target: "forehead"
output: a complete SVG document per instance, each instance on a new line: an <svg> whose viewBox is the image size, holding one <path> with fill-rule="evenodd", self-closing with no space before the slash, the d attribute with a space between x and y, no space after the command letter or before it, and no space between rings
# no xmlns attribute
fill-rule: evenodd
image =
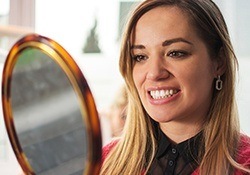
<svg viewBox="0 0 250 175"><path fill-rule="evenodd" d="M143 15L142 15L135 26L134 35L133 40L137 41L141 39L146 40L144 39L148 38L148 40L164 38L164 39L176 37L191 37L191 35L195 35L196 31L190 18L190 15L186 12L175 6L163 6L161 7L157 7L147 12Z"/></svg>
<svg viewBox="0 0 250 175"><path fill-rule="evenodd" d="M151 9L145 13L140 17L139 21L151 18L164 19L169 18L171 19L177 17L175 16L180 16L180 17L185 19L186 21L188 18L187 12L186 12L179 7L178 6L170 5L169 6L165 5L166 6L159 6Z"/></svg>

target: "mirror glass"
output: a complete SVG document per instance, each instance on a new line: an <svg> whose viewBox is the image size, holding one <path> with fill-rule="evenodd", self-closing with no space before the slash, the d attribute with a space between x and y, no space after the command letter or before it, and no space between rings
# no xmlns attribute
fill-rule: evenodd
<svg viewBox="0 0 250 175"><path fill-rule="evenodd" d="M101 137L98 118L93 98L91 94L86 81L80 71L66 51L59 45L53 41L44 37L36 35L32 35L23 38L13 47L8 56L5 65L3 75L3 109L6 126L13 149L22 168L26 174L51 175L81 175L98 174L101 154Z"/></svg>
<svg viewBox="0 0 250 175"><path fill-rule="evenodd" d="M82 119L81 113L77 97L67 77L60 67L47 55L41 51L35 48L29 48L24 50L20 54L14 67L11 86L11 102L12 106L14 123L19 141L23 151L27 157L28 161L36 174L76 174L83 175L84 160L86 159L87 145L85 124Z"/></svg>

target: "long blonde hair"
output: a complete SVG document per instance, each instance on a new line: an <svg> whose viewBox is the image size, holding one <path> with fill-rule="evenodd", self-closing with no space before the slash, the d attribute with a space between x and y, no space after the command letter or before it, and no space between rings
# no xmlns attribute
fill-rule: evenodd
<svg viewBox="0 0 250 175"><path fill-rule="evenodd" d="M191 22L195 26L196 31L206 44L212 58L221 59L225 62L226 67L225 72L222 77L223 83L223 89L220 91L214 91L210 109L203 131L204 152L201 155L200 160L199 173L203 175L218 174L231 174L236 168L249 173L249 169L245 168L237 163L235 159L237 155L237 148L240 136L236 103L235 100L235 82L237 69L238 65L223 16L217 6L210 0L146 0L139 4L132 14L124 34L121 46L120 61L120 71L125 80L127 86L129 103L127 117L124 132L117 145L109 154L102 166L101 174L112 175L118 175L140 174L148 170L152 162L156 152L157 146L156 134L157 128L156 123L148 116L141 103L133 79L132 74L134 63L130 55L130 41L134 31L135 26L140 17L151 9L161 6L175 6L181 9L185 12L189 14Z"/></svg>

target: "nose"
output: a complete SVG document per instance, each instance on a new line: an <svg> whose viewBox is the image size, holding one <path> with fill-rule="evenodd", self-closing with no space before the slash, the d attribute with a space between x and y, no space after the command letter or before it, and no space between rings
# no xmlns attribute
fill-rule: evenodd
<svg viewBox="0 0 250 175"><path fill-rule="evenodd" d="M146 78L149 80L156 81L154 80L159 80L168 78L170 75L170 73L167 68L166 64L162 58L151 58L150 64L148 65L148 69Z"/></svg>

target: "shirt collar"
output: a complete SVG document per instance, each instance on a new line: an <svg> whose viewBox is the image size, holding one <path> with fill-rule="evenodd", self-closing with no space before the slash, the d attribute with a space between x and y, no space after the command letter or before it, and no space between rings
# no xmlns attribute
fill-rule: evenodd
<svg viewBox="0 0 250 175"><path fill-rule="evenodd" d="M190 161L197 160L199 152L200 147L202 143L202 131L193 137L178 144L175 144L171 143L170 139L159 129L159 139L158 137L159 142L159 146L156 156L157 159L165 155L169 149L175 148L178 151L179 155L183 157L186 161Z"/></svg>

